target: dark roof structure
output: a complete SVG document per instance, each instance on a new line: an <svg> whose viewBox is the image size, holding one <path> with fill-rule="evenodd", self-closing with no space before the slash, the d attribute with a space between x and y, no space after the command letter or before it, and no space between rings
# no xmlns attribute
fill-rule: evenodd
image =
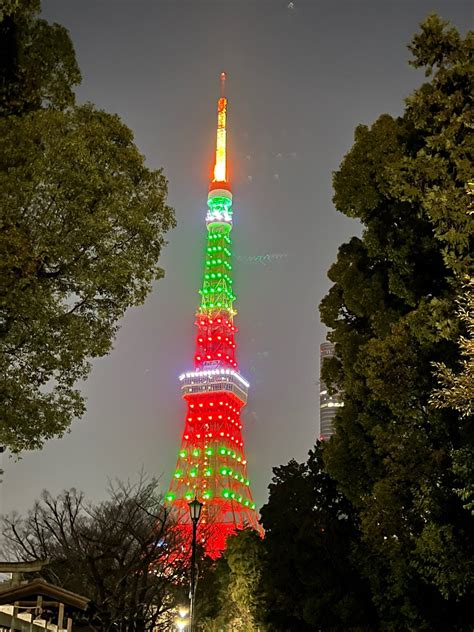
<svg viewBox="0 0 474 632"><path fill-rule="evenodd" d="M38 596L42 597L44 601L64 604L64 606L74 609L84 611L87 609L90 599L49 583L42 579L36 579L20 586L0 591L0 605L5 605L20 602L22 606L28 606L30 603L32 608L36 606Z"/></svg>

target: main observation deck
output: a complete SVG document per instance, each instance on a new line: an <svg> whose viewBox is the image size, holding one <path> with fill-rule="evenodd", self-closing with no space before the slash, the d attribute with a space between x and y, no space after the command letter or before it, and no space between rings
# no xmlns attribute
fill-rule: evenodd
<svg viewBox="0 0 474 632"><path fill-rule="evenodd" d="M238 372L232 369L213 369L209 370L200 370L184 373L180 377L182 396L186 399L190 396L199 393L228 392L234 394L243 404L247 403L249 384Z"/></svg>

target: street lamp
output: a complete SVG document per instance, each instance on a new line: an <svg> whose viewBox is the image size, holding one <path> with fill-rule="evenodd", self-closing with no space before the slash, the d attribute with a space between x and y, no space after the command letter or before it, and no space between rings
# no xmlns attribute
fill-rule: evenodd
<svg viewBox="0 0 474 632"><path fill-rule="evenodd" d="M188 504L190 512L190 517L193 525L192 540L191 574L190 593L190 632L194 632L194 620L196 580L196 541L197 525L200 517L203 504L196 498Z"/></svg>
<svg viewBox="0 0 474 632"><path fill-rule="evenodd" d="M179 618L175 620L176 628L180 631L185 630L189 622L190 621L186 618L189 612L187 608L181 607L178 610L178 614Z"/></svg>
<svg viewBox="0 0 474 632"><path fill-rule="evenodd" d="M186 618L187 614L188 616L189 610L185 607L180 607L178 611L179 617L182 619Z"/></svg>
<svg viewBox="0 0 474 632"><path fill-rule="evenodd" d="M176 622L176 624L177 630L181 632L181 631L185 630L187 624L186 620L180 619L179 618Z"/></svg>

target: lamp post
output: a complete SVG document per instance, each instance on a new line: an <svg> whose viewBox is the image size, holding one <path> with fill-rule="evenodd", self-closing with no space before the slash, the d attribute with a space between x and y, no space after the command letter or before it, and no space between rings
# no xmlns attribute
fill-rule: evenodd
<svg viewBox="0 0 474 632"><path fill-rule="evenodd" d="M192 540L191 572L190 595L190 632L194 632L195 597L196 583L196 541L197 525L200 517L203 504L196 498L188 504L190 512L190 517L193 525Z"/></svg>

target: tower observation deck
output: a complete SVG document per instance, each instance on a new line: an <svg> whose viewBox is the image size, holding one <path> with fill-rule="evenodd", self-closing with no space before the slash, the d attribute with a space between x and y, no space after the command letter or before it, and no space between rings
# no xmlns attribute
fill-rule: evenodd
<svg viewBox="0 0 474 632"><path fill-rule="evenodd" d="M221 73L221 95L218 101L216 150L213 177L209 187L206 218L207 238L204 272L200 291L201 303L196 314L197 333L195 346L194 369L183 373L180 377L182 395L188 407L175 471L166 497L184 528L191 528L187 504L196 497L204 503L201 520L199 524L207 553L216 558L224 548L227 536L240 528L251 527L263 535L250 489L242 432L241 410L247 401L249 383L239 374L236 353L235 298L232 274L232 194L227 171L227 99L225 95L225 73Z"/></svg>

